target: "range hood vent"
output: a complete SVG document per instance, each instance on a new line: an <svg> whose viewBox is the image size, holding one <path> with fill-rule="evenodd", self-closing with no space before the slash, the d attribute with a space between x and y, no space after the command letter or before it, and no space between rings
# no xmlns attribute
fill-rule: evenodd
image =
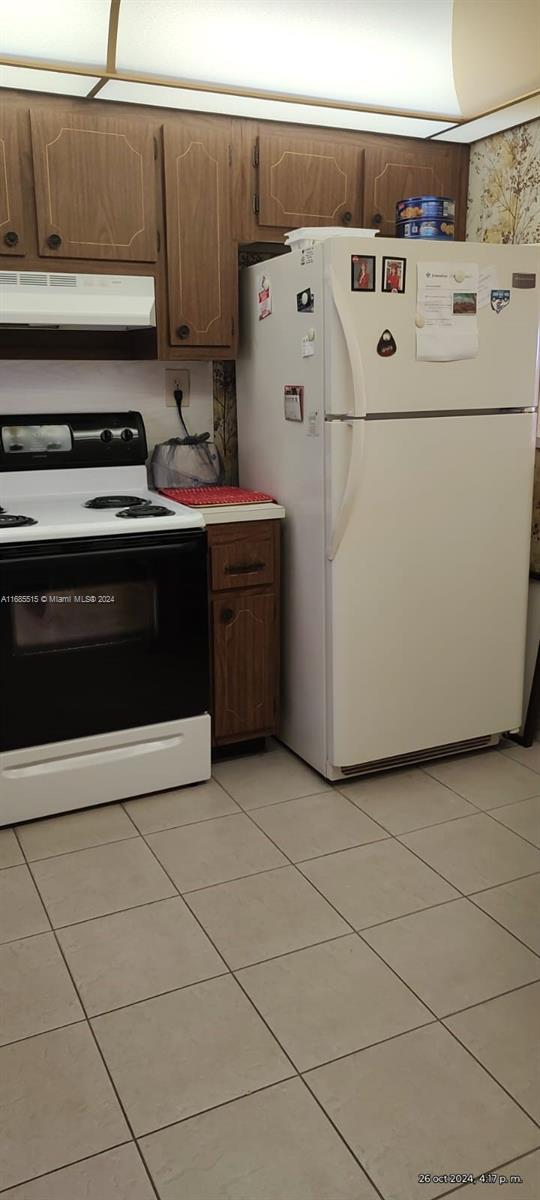
<svg viewBox="0 0 540 1200"><path fill-rule="evenodd" d="M15 328L83 329L94 330L128 330L156 326L154 278L141 276L97 275L27 271L0 271L0 326Z"/></svg>

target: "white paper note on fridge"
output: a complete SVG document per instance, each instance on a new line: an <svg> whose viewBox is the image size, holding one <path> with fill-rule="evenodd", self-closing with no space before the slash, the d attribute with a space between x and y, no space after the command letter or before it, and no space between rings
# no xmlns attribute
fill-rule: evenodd
<svg viewBox="0 0 540 1200"><path fill-rule="evenodd" d="M423 262L418 264L417 273L416 357L420 361L448 361L474 358L478 352L478 323L477 319L479 274L478 263Z"/></svg>

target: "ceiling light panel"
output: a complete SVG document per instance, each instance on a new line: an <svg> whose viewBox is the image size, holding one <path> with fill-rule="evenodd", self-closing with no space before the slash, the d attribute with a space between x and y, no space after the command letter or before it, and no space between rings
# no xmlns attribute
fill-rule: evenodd
<svg viewBox="0 0 540 1200"><path fill-rule="evenodd" d="M435 135L437 141L447 141L465 143L470 143L534 119L540 117L540 96L536 96L513 105L508 106L496 112L464 124L458 127L439 134Z"/></svg>
<svg viewBox="0 0 540 1200"><path fill-rule="evenodd" d="M246 88L250 90L334 99L372 106L460 116L453 79L452 58L452 0L424 0L420 6L393 0L273 0L168 0L121 0L116 62L119 70Z"/></svg>
<svg viewBox="0 0 540 1200"><path fill-rule="evenodd" d="M99 92L99 99L185 110L212 113L265 120L277 121L422 138L426 138L447 127L447 122L331 108L215 93L119 80L109 80Z"/></svg>
<svg viewBox="0 0 540 1200"><path fill-rule="evenodd" d="M81 65L105 65L110 7L110 0L0 0L0 42L2 55Z"/></svg>
<svg viewBox="0 0 540 1200"><path fill-rule="evenodd" d="M98 77L83 76L53 71L0 65L0 87L56 94L84 97L98 81Z"/></svg>

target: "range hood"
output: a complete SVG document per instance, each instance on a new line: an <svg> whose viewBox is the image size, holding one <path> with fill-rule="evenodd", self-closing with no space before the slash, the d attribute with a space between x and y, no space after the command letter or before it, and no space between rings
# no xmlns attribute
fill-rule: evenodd
<svg viewBox="0 0 540 1200"><path fill-rule="evenodd" d="M0 271L0 327L117 330L155 327L155 291L153 277L109 275L97 275L27 271Z"/></svg>

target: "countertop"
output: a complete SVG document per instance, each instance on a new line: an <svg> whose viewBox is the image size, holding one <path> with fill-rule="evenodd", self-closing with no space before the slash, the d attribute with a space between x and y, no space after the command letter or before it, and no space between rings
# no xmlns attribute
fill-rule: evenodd
<svg viewBox="0 0 540 1200"><path fill-rule="evenodd" d="M220 506L216 505L208 506L201 505L199 510L202 514L207 525L215 524L245 522L273 519L284 519L286 510L279 504L269 502L267 503L241 504L237 505L231 504Z"/></svg>

